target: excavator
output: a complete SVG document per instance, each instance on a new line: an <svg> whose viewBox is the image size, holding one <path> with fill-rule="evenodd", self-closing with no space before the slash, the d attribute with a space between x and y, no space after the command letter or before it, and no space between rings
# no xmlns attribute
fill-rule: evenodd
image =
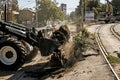
<svg viewBox="0 0 120 80"><path fill-rule="evenodd" d="M47 56L54 55L51 57L55 57L57 54L57 57L59 61L58 62L62 62L62 58L60 52L61 54L61 50L58 48L62 45L66 43L65 42L70 38L69 28L68 30L67 26L62 26L57 30L53 32L53 29L49 28L43 28L38 31L33 27L31 28L17 23L9 22L7 21L6 10L6 4L3 6L5 6L4 17L4 21L0 21L0 69L3 70L16 70L20 68L25 62L26 59L29 54L35 54L31 52L33 51L37 51L35 49L37 48L40 52L42 57L43 56ZM51 32L52 34L52 35L48 37L44 36ZM60 64L62 63L58 63Z"/></svg>
<svg viewBox="0 0 120 80"><path fill-rule="evenodd" d="M113 9L112 4L109 0L105 0L107 1L106 12L106 16L104 22L107 23L111 22L114 23L115 21L115 17L113 15Z"/></svg>

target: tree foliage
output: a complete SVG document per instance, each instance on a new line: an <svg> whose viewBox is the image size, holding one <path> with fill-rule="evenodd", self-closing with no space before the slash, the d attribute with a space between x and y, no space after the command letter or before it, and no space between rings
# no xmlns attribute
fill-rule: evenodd
<svg viewBox="0 0 120 80"><path fill-rule="evenodd" d="M90 42L89 44L89 40L90 34L89 36L90 33L86 30L88 29L82 28L80 32L73 38L75 39L73 39L75 44L78 49L81 49L79 50L83 52L86 51L88 49Z"/></svg>
<svg viewBox="0 0 120 80"><path fill-rule="evenodd" d="M10 8L15 11L18 11L19 7L18 6L18 0L7 0L6 3L8 9L10 9ZM5 1L6 0L0 0L0 8L3 9L4 9Z"/></svg>
<svg viewBox="0 0 120 80"><path fill-rule="evenodd" d="M18 0L12 0L11 6L12 4L12 10L18 11L19 9L18 4Z"/></svg>
<svg viewBox="0 0 120 80"><path fill-rule="evenodd" d="M112 0L113 10L113 11L116 15L118 11L119 13L120 9L120 0Z"/></svg>
<svg viewBox="0 0 120 80"><path fill-rule="evenodd" d="M113 12L113 8L112 4L108 4L109 6L108 12L112 13Z"/></svg>
<svg viewBox="0 0 120 80"><path fill-rule="evenodd" d="M86 3L86 7L90 9L88 10L93 10L93 6L95 8L99 6L99 2L96 0L87 0Z"/></svg>
<svg viewBox="0 0 120 80"><path fill-rule="evenodd" d="M81 9L82 5L81 7L82 3L81 0L80 0L79 4L76 9L75 12L77 15L78 16L82 15L81 14Z"/></svg>
<svg viewBox="0 0 120 80"><path fill-rule="evenodd" d="M6 4L7 8L7 21L16 21L17 19L14 13L12 12L15 11L19 11L18 2L18 0L0 0L0 8L3 12L5 9L5 4ZM6 3L5 3L5 2L6 2Z"/></svg>
<svg viewBox="0 0 120 80"><path fill-rule="evenodd" d="M99 7L100 5L98 0L84 0L85 5L84 3L85 8L84 6L85 10L90 11L94 10L97 16L98 10L99 9L101 9ZM80 0L79 4L76 9L75 12L77 15L77 17L81 16L81 12L82 4L82 0Z"/></svg>
<svg viewBox="0 0 120 80"><path fill-rule="evenodd" d="M104 8L103 6L99 6L97 7L93 7L93 10L95 14L95 18L96 18L101 14L99 13L103 12Z"/></svg>
<svg viewBox="0 0 120 80"><path fill-rule="evenodd" d="M76 15L75 12L71 12L70 17L70 19L74 21L76 18L75 19Z"/></svg>
<svg viewBox="0 0 120 80"><path fill-rule="evenodd" d="M63 20L65 18L65 14L57 7L55 3L54 3L50 0L41 0L41 2L40 0L38 4L40 4L40 6L38 8L38 21L41 23L45 24L48 20L52 20L53 21L57 19Z"/></svg>

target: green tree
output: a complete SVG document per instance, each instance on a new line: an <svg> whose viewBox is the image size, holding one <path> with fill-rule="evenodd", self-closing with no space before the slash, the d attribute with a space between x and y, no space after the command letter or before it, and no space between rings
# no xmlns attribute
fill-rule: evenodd
<svg viewBox="0 0 120 80"><path fill-rule="evenodd" d="M112 13L113 12L113 8L112 4L108 4L109 6L108 12Z"/></svg>
<svg viewBox="0 0 120 80"><path fill-rule="evenodd" d="M5 0L0 0L0 7L3 12L5 8L4 9L5 1L6 1L7 9L7 20L10 21L16 21L17 19L14 13L12 12L15 11L19 11L18 2L18 0Z"/></svg>
<svg viewBox="0 0 120 80"><path fill-rule="evenodd" d="M81 7L82 3L81 0L79 2L79 4L76 9L75 12L77 16L81 16L81 9L82 5Z"/></svg>
<svg viewBox="0 0 120 80"><path fill-rule="evenodd" d="M38 8L38 20L40 23L47 24L45 23L49 20L55 21L54 20L58 19L63 20L65 18L65 14L57 7L55 3L54 3L50 0L41 0L41 2L40 0L38 4L40 4L40 6Z"/></svg>
<svg viewBox="0 0 120 80"><path fill-rule="evenodd" d="M106 12L106 5L105 7L102 3L101 6L95 7L93 7L93 10L95 14L95 18L96 18L101 15L102 12Z"/></svg>
<svg viewBox="0 0 120 80"><path fill-rule="evenodd" d="M65 18L65 14L59 9L60 8L55 5L55 4L51 4L50 11L50 19L54 21L54 20L58 19L63 20Z"/></svg>
<svg viewBox="0 0 120 80"><path fill-rule="evenodd" d="M117 12L120 11L120 0L112 0L113 10L114 14L115 14L119 13Z"/></svg>
<svg viewBox="0 0 120 80"><path fill-rule="evenodd" d="M12 4L12 10L18 11L19 9L18 4L18 0L12 0L11 6Z"/></svg>
<svg viewBox="0 0 120 80"><path fill-rule="evenodd" d="M91 0L86 2L86 6L90 11L93 10L93 7L96 7L94 8L99 7L99 2L96 0Z"/></svg>
<svg viewBox="0 0 120 80"><path fill-rule="evenodd" d="M75 19L75 12L71 12L70 17L70 19L74 21Z"/></svg>
<svg viewBox="0 0 120 80"><path fill-rule="evenodd" d="M85 6L87 11L90 10L90 11L94 9L92 8L96 8L100 6L99 2L97 1L99 0L85 0L85 2L84 6ZM76 11L75 11L78 16L82 15L81 14L82 2L82 0L80 0L79 4L76 9Z"/></svg>

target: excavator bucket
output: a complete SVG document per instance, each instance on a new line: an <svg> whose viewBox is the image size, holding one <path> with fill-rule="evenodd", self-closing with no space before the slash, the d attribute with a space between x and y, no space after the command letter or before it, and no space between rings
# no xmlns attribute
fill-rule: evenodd
<svg viewBox="0 0 120 80"><path fill-rule="evenodd" d="M51 38L56 41L58 41L61 45L65 43L65 42L69 40L70 36L70 31L66 25L62 25L61 27L60 25L60 28L54 32L53 33L52 37Z"/></svg>
<svg viewBox="0 0 120 80"><path fill-rule="evenodd" d="M39 46L41 53L42 56L50 56L48 55L52 54L52 52L54 52L59 49L59 47L67 41L69 40L70 36L70 32L67 26L66 25L62 25L61 27L60 25L60 28L54 32L53 33L50 39L44 38L40 39Z"/></svg>
<svg viewBox="0 0 120 80"><path fill-rule="evenodd" d="M41 56L50 56L48 55L52 54L52 52L59 48L60 44L59 46L59 43L51 39L44 38L40 40L39 49L40 47Z"/></svg>

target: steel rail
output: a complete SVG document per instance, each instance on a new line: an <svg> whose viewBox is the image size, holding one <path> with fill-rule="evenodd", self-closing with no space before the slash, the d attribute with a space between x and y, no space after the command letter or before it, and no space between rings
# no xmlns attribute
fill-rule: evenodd
<svg viewBox="0 0 120 80"><path fill-rule="evenodd" d="M116 32L114 28L117 24L112 26L111 26L110 30L113 35L119 40L120 40L120 34Z"/></svg>
<svg viewBox="0 0 120 80"><path fill-rule="evenodd" d="M99 31L102 26L102 25L98 27L95 33L96 41L97 42L103 56L108 65L116 79L116 80L120 80L120 79L114 69L111 64L107 58L108 54L106 50L103 45L99 35Z"/></svg>

